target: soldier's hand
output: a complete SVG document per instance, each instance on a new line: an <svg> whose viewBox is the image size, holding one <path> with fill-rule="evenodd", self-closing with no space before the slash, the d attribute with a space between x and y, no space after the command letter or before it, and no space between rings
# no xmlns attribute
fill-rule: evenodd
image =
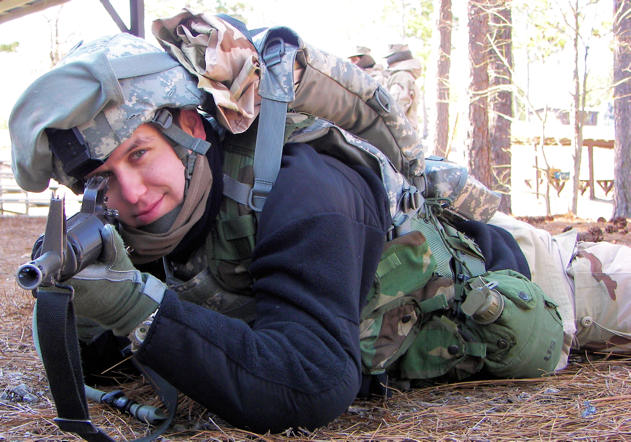
<svg viewBox="0 0 631 442"><path fill-rule="evenodd" d="M103 250L100 261L87 267L66 282L74 288L74 306L76 315L94 320L118 335L126 335L142 321L157 309L166 289L166 285L150 274L141 272L134 267L127 253L122 239L113 226L107 225L103 232Z"/></svg>

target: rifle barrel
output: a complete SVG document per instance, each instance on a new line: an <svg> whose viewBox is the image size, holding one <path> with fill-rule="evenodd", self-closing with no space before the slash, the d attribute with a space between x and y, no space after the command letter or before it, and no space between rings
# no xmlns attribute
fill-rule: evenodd
<svg viewBox="0 0 631 442"><path fill-rule="evenodd" d="M45 280L59 271L61 267L61 257L56 253L48 251L36 259L28 263L21 265L18 269L16 277L18 285L24 289L28 290L32 290L36 288Z"/></svg>

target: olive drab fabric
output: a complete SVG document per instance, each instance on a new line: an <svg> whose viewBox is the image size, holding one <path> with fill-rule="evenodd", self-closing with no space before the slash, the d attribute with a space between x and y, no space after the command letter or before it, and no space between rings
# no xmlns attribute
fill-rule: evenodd
<svg viewBox="0 0 631 442"><path fill-rule="evenodd" d="M221 107L219 121L227 130L223 144L224 197L216 222L206 240L207 254L200 254L186 264L168 263L170 285L184 299L208 306L231 316L251 318L253 302L250 291L252 281L247 269L255 243L257 221L254 211L225 189L236 183L251 187L254 180L253 162L259 120L254 119L259 111L260 98L256 92L258 81L254 81L251 65L261 66L260 56L252 42L230 23L218 18L185 11L175 17L154 22L153 31L160 43L197 77L200 87L211 95L217 106ZM392 217L395 223L402 223L407 217L406 212L419 210L420 202L414 198L419 193L394 166L423 167L422 147L405 117L387 114L374 99L389 99L376 93L378 87L372 79L348 63L304 45L293 74L297 87L296 97L285 121L285 142L307 142L319 151L336 157L347 164L359 164L372 168L381 178L387 193ZM310 117L304 114L325 115L334 121L360 131L364 128L363 136L377 139L392 150L391 156L359 137L321 119ZM329 101L338 102L354 94L360 97L361 112L356 112L357 104L334 105ZM310 94L309 90L331 92L301 101L301 88ZM216 64L229 57L229 72L224 72ZM253 101L253 108L241 108ZM252 94L252 98L244 99L244 94ZM408 161L407 156L414 157L415 161ZM342 112L338 117L332 112Z"/></svg>
<svg viewBox="0 0 631 442"><path fill-rule="evenodd" d="M167 280L169 287L176 291L181 299L187 300L233 317L237 317L248 322L255 318L255 305L251 290L252 278L247 270L255 244L256 226L256 217L251 208L244 204L240 204L230 198L223 198L217 218L205 240L205 246L200 248L196 254L184 264L169 263L169 274ZM256 134L256 124L238 136L228 133L222 145L224 174L241 182L253 183L253 157Z"/></svg>
<svg viewBox="0 0 631 442"><path fill-rule="evenodd" d="M546 297L541 288L517 272L503 270L487 273L466 282L461 296L454 302L458 306L437 314L424 326L412 345L393 369L395 376L404 379L428 379L444 376L454 379L463 379L479 371L498 377L534 377L553 372L560 357L563 335L562 322L554 303ZM468 303L473 303L472 311L467 310Z"/></svg>
<svg viewBox="0 0 631 442"><path fill-rule="evenodd" d="M564 338L562 350L562 355L556 368L558 370L566 366L576 330L574 307L574 298L571 280L567 273L573 253L577 238L576 231L569 231L562 234L553 236L543 229L538 229L531 225L500 212L496 212L488 223L501 227L510 232L517 242L527 260L531 273L531 279L540 286L547 295L551 297L557 306L563 320Z"/></svg>
<svg viewBox="0 0 631 442"><path fill-rule="evenodd" d="M532 356L540 346L534 336L523 339L507 339L507 347L496 352L498 329L522 326L500 315L482 332L469 323L470 332L466 339L459 334L459 326L465 326L466 318L456 312L467 298L465 284L457 279L462 274L477 276L484 273L483 256L473 241L432 214L442 204L439 197L429 204L424 215L417 214L419 201L412 199L414 178L424 176L424 160L417 134L397 106L389 106L390 96L372 79L356 67L306 44L297 37L299 44L293 71L295 98L290 104L285 126L285 142L307 142L319 152L334 156L346 163L368 165L381 177L388 194L396 237L386 245L360 324L362 359L366 373L376 374L386 372L402 377L404 371L396 371L404 360L414 361L410 350L422 342L431 346L430 353L440 353L444 344L447 352L456 345L466 358L457 363L462 372L474 373L484 367L514 376L548 371L549 365L537 359L528 370L523 368L523 358ZM244 47L257 49L242 32L220 18L210 18L185 11L176 18L157 21L153 29L159 41L198 78L201 87L215 98L225 96L227 88L232 95L221 104L237 112L225 112L222 123L228 130L225 141L224 183L234 182L251 185L253 178L253 158L258 121L247 116L256 114L258 98L252 72L265 76L266 70L257 52L240 52ZM224 199L216 222L206 241L207 253L185 268L171 263L173 286L183 298L243 319L253 313L248 265L255 242L257 220L255 214L240 200L229 196L224 185ZM214 63L231 53L232 44L241 55L232 70L233 77L225 81L219 81ZM418 366L415 379L431 373L447 373L453 368L451 360L444 358L431 371ZM537 296L532 308L514 307L530 312L529 320L548 323ZM453 202L465 192L472 202L478 194L475 185L466 180L461 193L453 195ZM240 98L252 88L253 109L240 109ZM520 316L512 310L510 295L501 295L508 299L501 305L515 317ZM474 205L469 211L486 219L491 215ZM441 329L443 338L434 341L435 330ZM237 138L232 136L237 126L241 135ZM557 364L554 353L548 358ZM469 338L475 335L479 342Z"/></svg>
<svg viewBox="0 0 631 442"><path fill-rule="evenodd" d="M536 377L553 371L560 357L563 336L562 321L555 304L544 293L540 287L519 273L509 270L489 272L479 277L489 286L494 286L495 292L502 295L504 305L498 318L489 323L479 320L475 314L468 317L463 329L468 331L486 344L485 371L497 377ZM478 290L469 282L465 290L467 301Z"/></svg>

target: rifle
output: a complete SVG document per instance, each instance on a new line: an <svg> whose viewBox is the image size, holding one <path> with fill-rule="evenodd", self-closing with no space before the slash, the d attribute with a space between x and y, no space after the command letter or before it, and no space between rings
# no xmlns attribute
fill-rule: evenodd
<svg viewBox="0 0 631 442"><path fill-rule="evenodd" d="M41 285L52 286L59 282L70 278L87 266L95 262L100 256L103 248L101 232L105 224L116 222L117 211L105 207L105 196L107 189L107 179L100 176L95 176L88 179L83 196L81 210L66 221L64 199L52 196L44 235L37 240L34 246L34 260L19 266L16 277L18 285L26 290L35 290Z"/></svg>
<svg viewBox="0 0 631 442"><path fill-rule="evenodd" d="M102 232L106 224L116 223L117 211L106 208L107 178L95 176L88 179L85 188L80 212L66 220L64 199L52 196L44 235L37 240L33 248L32 261L19 266L16 277L18 283L23 289L31 290L37 299L36 318L36 327L33 332L36 348L43 362L58 413L55 421L62 430L73 432L87 440L102 441L113 440L91 423L85 396L97 402L106 403L145 422L155 424L162 421L161 432L169 425L170 419L154 407L142 405L128 399L119 391L106 393L84 385L72 300L73 288L62 283L98 260L103 252Z"/></svg>

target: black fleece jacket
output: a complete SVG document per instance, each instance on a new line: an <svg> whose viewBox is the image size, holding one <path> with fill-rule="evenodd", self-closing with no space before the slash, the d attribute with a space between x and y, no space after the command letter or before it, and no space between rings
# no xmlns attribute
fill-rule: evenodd
<svg viewBox="0 0 631 442"><path fill-rule="evenodd" d="M250 271L255 281L253 291L256 297L257 319L251 327L241 321L178 299L174 292L167 291L144 344L136 355L139 361L149 366L180 390L232 424L261 432L277 432L289 427L313 428L328 423L345 411L358 392L361 381L361 370L358 327L360 308L372 282L390 222L386 196L379 178L370 170L360 167L351 168L328 156L317 154L309 145L288 143L285 147L280 173L259 220L256 245Z"/></svg>

